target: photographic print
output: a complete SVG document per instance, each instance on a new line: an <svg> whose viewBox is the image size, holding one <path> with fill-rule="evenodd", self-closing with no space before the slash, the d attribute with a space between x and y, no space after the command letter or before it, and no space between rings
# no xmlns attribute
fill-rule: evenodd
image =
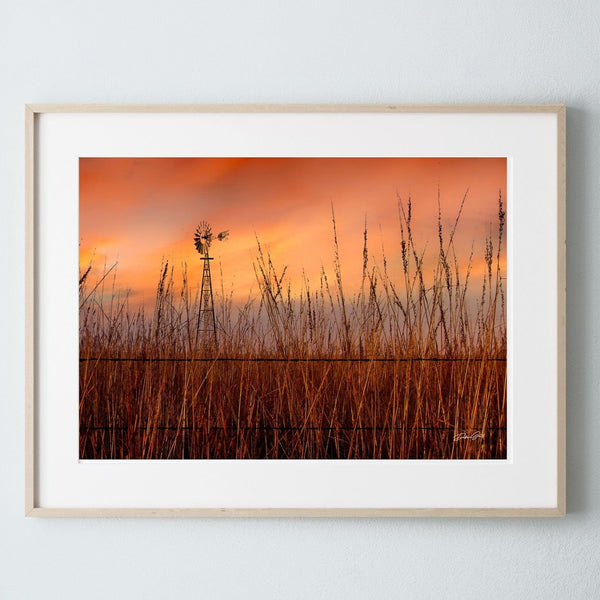
<svg viewBox="0 0 600 600"><path fill-rule="evenodd" d="M281 157L265 158L157 158L79 157L79 458L84 459L501 459L507 458L506 353L506 213L507 161L506 157L382 158Z"/></svg>

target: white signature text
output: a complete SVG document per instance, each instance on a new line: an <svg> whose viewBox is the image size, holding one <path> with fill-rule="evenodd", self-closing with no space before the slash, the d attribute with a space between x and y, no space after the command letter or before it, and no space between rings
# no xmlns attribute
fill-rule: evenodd
<svg viewBox="0 0 600 600"><path fill-rule="evenodd" d="M485 437L483 433L479 431L469 433L465 432L456 433L454 436L454 441L465 440L474 440L479 438L482 439Z"/></svg>

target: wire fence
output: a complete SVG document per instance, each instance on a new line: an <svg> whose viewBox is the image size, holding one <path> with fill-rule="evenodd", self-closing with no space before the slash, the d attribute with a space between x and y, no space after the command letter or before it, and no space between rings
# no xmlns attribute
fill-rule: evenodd
<svg viewBox="0 0 600 600"><path fill-rule="evenodd" d="M381 362L385 363L408 362L478 362L482 361L497 362L506 362L506 357L413 357L391 358L323 358L249 357L106 357L96 356L94 357L80 357L79 362L286 362L316 363L323 362Z"/></svg>
<svg viewBox="0 0 600 600"><path fill-rule="evenodd" d="M453 426L374 426L359 426L355 427L349 426L328 427L312 426L239 426L226 427L220 426L172 426L154 425L150 426L142 425L136 425L135 430L179 430L196 431L200 430L229 431L347 431L454 431L457 429ZM110 425L89 425L81 424L79 429L90 430L111 430L124 431L128 429L126 426ZM484 429L488 431L506 431L506 427L492 427L488 426Z"/></svg>

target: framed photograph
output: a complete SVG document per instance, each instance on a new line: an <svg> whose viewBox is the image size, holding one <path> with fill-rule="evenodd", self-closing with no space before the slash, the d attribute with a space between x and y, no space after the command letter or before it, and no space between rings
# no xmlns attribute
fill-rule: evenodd
<svg viewBox="0 0 600 600"><path fill-rule="evenodd" d="M26 107L27 284L26 515L40 516L561 516L565 514L565 113L564 105L267 106L35 105Z"/></svg>

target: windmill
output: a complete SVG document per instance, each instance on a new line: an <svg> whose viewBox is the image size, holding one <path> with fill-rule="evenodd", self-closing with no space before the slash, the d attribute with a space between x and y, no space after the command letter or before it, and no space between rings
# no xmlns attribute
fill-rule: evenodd
<svg viewBox="0 0 600 600"><path fill-rule="evenodd" d="M210 265L210 260L214 260L209 255L209 250L211 245L214 240L222 241L228 238L229 232L228 230L223 231L216 235L213 234L211 227L208 222L202 221L195 230L194 239L194 244L203 261L203 271L201 284L200 303L198 318L197 335L201 336L203 349L207 350L211 348L216 349L217 345L217 338Z"/></svg>

